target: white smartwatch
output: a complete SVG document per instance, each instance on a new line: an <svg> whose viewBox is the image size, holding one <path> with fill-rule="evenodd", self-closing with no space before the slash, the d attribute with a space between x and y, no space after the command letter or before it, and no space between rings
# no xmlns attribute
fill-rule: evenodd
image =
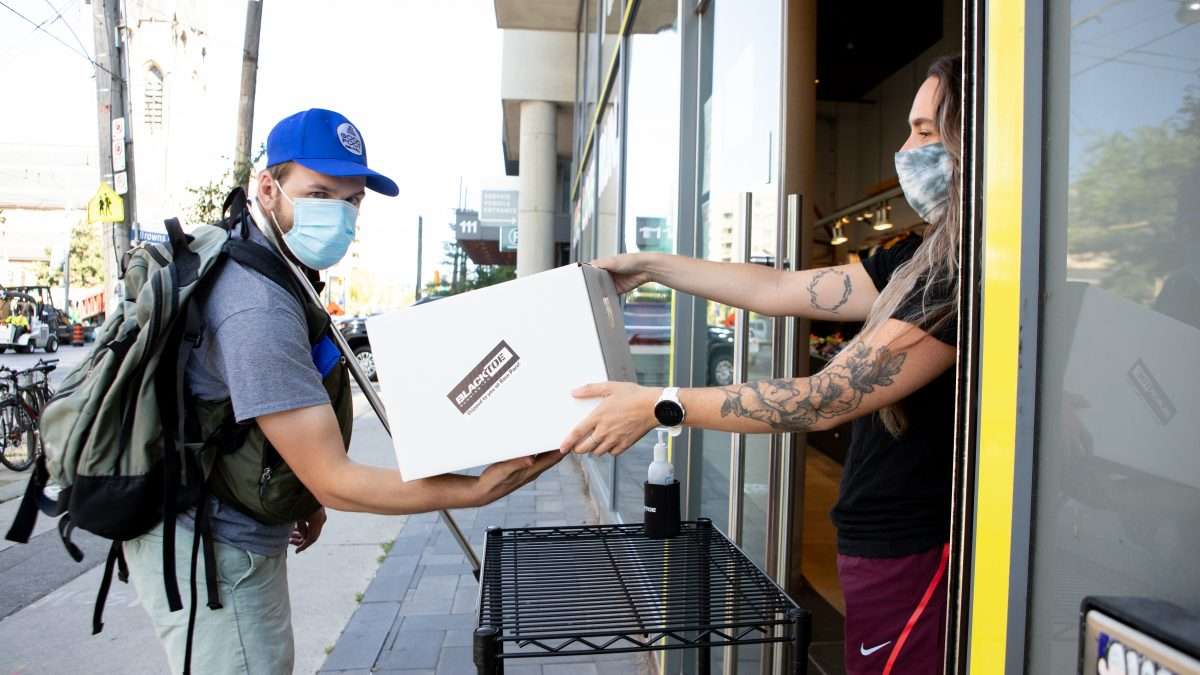
<svg viewBox="0 0 1200 675"><path fill-rule="evenodd" d="M671 437L675 437L681 434L683 422L686 418L686 411L680 400L678 395L680 391L678 387L668 387L663 391L654 408L654 414L658 423L668 431Z"/></svg>

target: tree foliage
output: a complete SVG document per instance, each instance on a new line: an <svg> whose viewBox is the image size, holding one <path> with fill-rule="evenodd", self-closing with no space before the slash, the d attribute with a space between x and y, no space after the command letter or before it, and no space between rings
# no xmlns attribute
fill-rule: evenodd
<svg viewBox="0 0 1200 675"><path fill-rule="evenodd" d="M1084 168L1070 185L1068 252L1081 257L1099 257L1111 261L1101 285L1140 303L1152 301L1161 278L1184 263L1181 242L1195 236L1197 214L1186 204L1200 188L1200 92L1193 90L1186 96L1179 115L1161 125L1142 127L1101 137L1086 149Z"/></svg>
<svg viewBox="0 0 1200 675"><path fill-rule="evenodd" d="M102 255L103 248L100 237L100 230L96 224L81 223L72 228L69 245L70 277L71 286L79 288L98 286L104 283L106 272L105 265ZM62 267L39 272L37 280L40 285L57 286L62 284Z"/></svg>
<svg viewBox="0 0 1200 675"><path fill-rule="evenodd" d="M265 145L261 145L249 163L238 162L231 166L217 179L201 186L188 188L188 192L192 194L194 200L188 213L189 222L199 224L211 224L220 221L222 217L222 208L225 198L233 188L240 186L244 187L248 184L254 164L265 154Z"/></svg>
<svg viewBox="0 0 1200 675"><path fill-rule="evenodd" d="M445 242L442 269L438 270L437 283L431 281L426 284L423 290L423 296L450 296L508 281L516 278L515 266L505 265L473 265L455 241ZM457 284L455 284L454 270L457 263L461 272Z"/></svg>

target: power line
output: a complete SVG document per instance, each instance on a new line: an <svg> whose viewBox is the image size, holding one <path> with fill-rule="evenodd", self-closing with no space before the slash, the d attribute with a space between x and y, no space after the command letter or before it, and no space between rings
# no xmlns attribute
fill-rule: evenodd
<svg viewBox="0 0 1200 675"><path fill-rule="evenodd" d="M1107 63L1127 65L1165 72L1182 74L1187 75L1195 75L1200 74L1200 69L1187 69L1167 66L1155 65L1131 60L1123 58L1110 58ZM1089 57L1092 58L1100 58L1098 57Z"/></svg>
<svg viewBox="0 0 1200 675"><path fill-rule="evenodd" d="M63 18L63 24L75 39L81 50L86 53L87 49L78 35L71 26L69 22L63 17L62 12L69 4L73 4L74 0L64 5L59 9L55 9L51 0L45 0L46 4L55 12L55 18L49 22L53 23Z"/></svg>
<svg viewBox="0 0 1200 675"><path fill-rule="evenodd" d="M1094 69L1123 57L1131 53L1142 49L1187 29L1196 24L1185 24L1166 33L1136 45L1123 50L1109 57L1081 69L1070 76L1072 80Z"/></svg>
<svg viewBox="0 0 1200 675"><path fill-rule="evenodd" d="M0 63L7 65L10 63L9 58L25 47L22 43L18 42L14 45L10 45L0 58ZM40 23L36 25L30 35L35 34L41 26L44 26L52 22L53 18L48 17ZM74 4L80 0L68 0L59 10L55 10L56 14L61 16L61 12L69 6Z"/></svg>
<svg viewBox="0 0 1200 675"><path fill-rule="evenodd" d="M1071 55L1088 59L1107 59L1107 62L1141 67L1153 70L1191 75L1200 74L1200 68L1187 68L1135 61L1121 56L1109 56L1088 54L1082 51L1076 50L1072 50ZM1131 51L1127 56L1141 55L1143 52L1135 51Z"/></svg>
<svg viewBox="0 0 1200 675"><path fill-rule="evenodd" d="M48 21L44 21L40 24L35 22L2 0L0 0L0 5L27 22L34 26L34 31L43 33L47 35L63 46L82 57L94 66L107 73L112 77L123 82L123 79L98 63L89 55L85 51L81 51L42 27Z"/></svg>

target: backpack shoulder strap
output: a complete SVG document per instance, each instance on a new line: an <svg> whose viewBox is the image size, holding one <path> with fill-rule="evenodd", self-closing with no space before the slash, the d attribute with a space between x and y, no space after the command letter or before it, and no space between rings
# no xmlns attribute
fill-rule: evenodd
<svg viewBox="0 0 1200 675"><path fill-rule="evenodd" d="M234 227L240 227L240 234L243 239L248 239L249 235L250 219L248 205L248 198L244 189L239 186L230 191L223 202L221 213L222 219L219 225L225 229L232 232Z"/></svg>

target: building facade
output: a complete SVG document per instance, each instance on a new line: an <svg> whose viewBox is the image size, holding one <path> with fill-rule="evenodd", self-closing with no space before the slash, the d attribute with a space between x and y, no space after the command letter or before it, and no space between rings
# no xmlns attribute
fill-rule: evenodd
<svg viewBox="0 0 1200 675"><path fill-rule="evenodd" d="M213 26L239 25L243 17L236 7L190 0L170 0L166 2L129 2L126 6L125 36L127 53L129 118L127 125L136 174L136 222L144 232L165 233L162 223L166 218L179 217L187 222L190 206L197 201L192 190L218 180L232 168L238 97L237 71L241 49L235 35L212 30ZM213 101L227 101L224 112Z"/></svg>

